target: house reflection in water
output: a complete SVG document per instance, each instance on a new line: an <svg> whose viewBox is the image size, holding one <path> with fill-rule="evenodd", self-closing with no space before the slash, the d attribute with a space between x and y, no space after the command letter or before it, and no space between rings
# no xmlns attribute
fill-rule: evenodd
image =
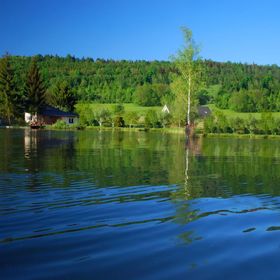
<svg viewBox="0 0 280 280"><path fill-rule="evenodd" d="M37 130L29 129L25 129L24 132L24 154L25 158L29 159L31 156L31 154L37 154L38 140L37 134L38 132Z"/></svg>

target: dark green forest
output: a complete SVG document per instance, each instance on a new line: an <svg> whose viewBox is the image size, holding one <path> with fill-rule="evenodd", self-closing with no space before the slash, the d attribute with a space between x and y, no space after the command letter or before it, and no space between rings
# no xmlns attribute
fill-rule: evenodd
<svg viewBox="0 0 280 280"><path fill-rule="evenodd" d="M172 103L174 97L170 85L178 73L174 63L166 61L131 61L123 60L119 61L99 59L84 58L80 59L70 55L63 57L48 55L38 55L34 57L16 56L9 56L9 75L13 82L13 91L18 104L22 103L18 110L23 107L26 100L26 88L28 72L34 59L40 72L40 76L45 90L45 97L48 103L62 109L67 110L74 109L75 102L118 103L133 103L144 106L155 106ZM261 112L268 111L273 112L280 111L280 67L273 65L262 66L227 62L225 63L203 60L203 86L194 94L200 104L214 103L220 109L230 109L240 112Z"/></svg>
<svg viewBox="0 0 280 280"><path fill-rule="evenodd" d="M169 86L177 72L175 67L171 62L161 61L120 61L85 58L79 59L72 56L63 57L46 55L46 56L37 55L36 59L48 92L53 94L60 86L68 87L76 96L78 101L109 103L131 102L141 105L160 105L170 99L171 93ZM277 65L263 66L228 62L224 63L206 60L203 62L204 68L204 82L205 88L200 90L197 95L201 103L211 102L220 108L230 108L236 111L248 112L275 111L280 111L280 69ZM11 63L15 73L16 86L19 92L23 91L28 68L31 62L31 57L11 56Z"/></svg>

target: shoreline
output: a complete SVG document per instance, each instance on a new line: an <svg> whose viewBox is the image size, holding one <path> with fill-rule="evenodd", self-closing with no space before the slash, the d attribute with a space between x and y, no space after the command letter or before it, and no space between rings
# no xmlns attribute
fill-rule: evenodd
<svg viewBox="0 0 280 280"><path fill-rule="evenodd" d="M181 134L185 134L185 128L142 128L116 127L108 127L90 126L80 129L75 128L77 127L70 128L72 127L62 128L57 128L50 126L45 126L47 127L36 129L32 129L32 130L36 131L37 130L45 130L66 131L87 131L91 130L106 131L114 131L135 132L159 132L168 133ZM31 129L29 126L0 126L0 129Z"/></svg>
<svg viewBox="0 0 280 280"><path fill-rule="evenodd" d="M88 131L92 130L103 131L111 131L134 132L145 132L147 133L152 132L157 132L175 134L185 134L185 128L139 128L133 127L135 128L123 127L109 127L89 126L81 129L77 129L76 127L70 128L72 127L66 128L55 128L51 126L47 126L40 129L32 129L34 130L43 130L66 131ZM244 138L249 139L247 138L256 139L280 139L280 135L267 134L249 134L227 133L209 133L205 134L200 132L195 134L196 136L206 138L240 138L240 139ZM31 129L29 126L0 126L0 129Z"/></svg>
<svg viewBox="0 0 280 280"><path fill-rule="evenodd" d="M217 137L222 138L244 138L249 139L247 138L256 139L280 139L280 135L267 134L246 134L228 133L209 133L207 134L200 134L205 138L213 138Z"/></svg>

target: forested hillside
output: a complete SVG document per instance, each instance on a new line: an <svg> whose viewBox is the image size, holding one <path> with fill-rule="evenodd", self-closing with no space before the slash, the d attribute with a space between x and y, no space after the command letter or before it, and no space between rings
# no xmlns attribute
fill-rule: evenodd
<svg viewBox="0 0 280 280"><path fill-rule="evenodd" d="M102 60L100 59L94 60L90 58L84 59L78 59L68 55L66 58L55 56L36 56L38 65L40 68L43 79L46 83L47 91L51 93L62 83L66 83L77 96L79 101L85 101L107 103L123 102L127 103L134 102L138 97L134 94L138 87L144 86L142 88L152 95L162 91L165 94L169 94L169 87L165 87L170 84L172 73L176 72L174 66L168 62L161 62L155 61L151 62L143 61L124 61ZM17 84L19 89L23 89L26 73L29 65L31 61L31 57L17 57L13 56L11 60L17 79ZM157 95L152 98L158 100L153 103L160 103L160 96Z"/></svg>
<svg viewBox="0 0 280 280"><path fill-rule="evenodd" d="M171 62L159 61L119 61L98 59L94 60L90 58L78 59L69 55L65 57L36 55L38 65L49 96L62 93L66 89L74 94L78 101L109 103L134 103L145 106L158 105L171 102L173 98L170 86L173 76L177 74L176 68ZM265 111L280 111L280 69L277 65L263 66L234 63L222 63L210 61L204 61L204 88L196 93L201 103L213 102L220 108L230 108L236 111L248 112ZM23 94L28 68L31 62L31 57L11 56L11 63L14 73L17 91Z"/></svg>

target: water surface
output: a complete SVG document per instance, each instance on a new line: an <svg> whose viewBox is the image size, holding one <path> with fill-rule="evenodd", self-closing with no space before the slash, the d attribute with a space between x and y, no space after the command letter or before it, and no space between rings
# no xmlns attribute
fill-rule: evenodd
<svg viewBox="0 0 280 280"><path fill-rule="evenodd" d="M39 131L0 129L0 267L1 279L280 279L279 257L280 253L280 140L224 139L214 138L199 139L186 146L184 136L142 132L70 131Z"/></svg>

